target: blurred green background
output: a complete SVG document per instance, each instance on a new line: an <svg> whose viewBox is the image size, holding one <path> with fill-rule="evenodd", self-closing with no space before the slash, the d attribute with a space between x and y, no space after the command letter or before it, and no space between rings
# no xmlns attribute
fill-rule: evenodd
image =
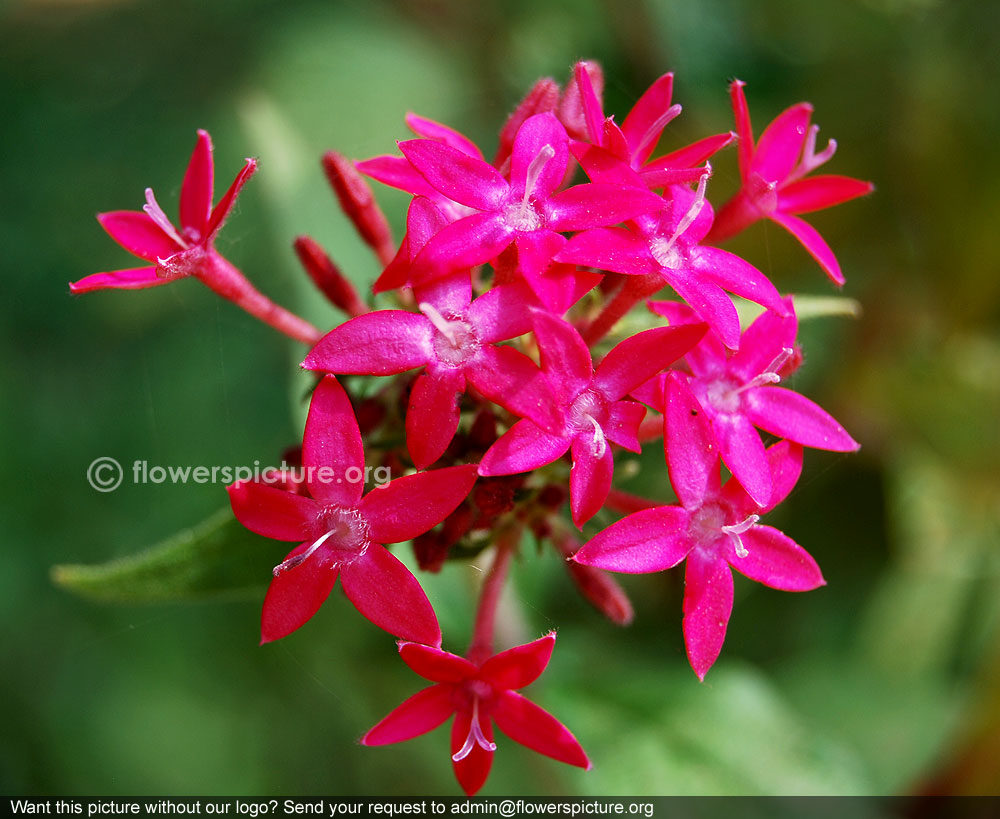
<svg viewBox="0 0 1000 819"><path fill-rule="evenodd" d="M53 587L50 566L118 558L203 520L226 503L221 486L129 486L99 495L84 480L96 456L174 465L271 463L297 438L303 415L296 349L192 281L144 292L69 297L66 282L131 263L94 221L96 211L138 207L148 185L171 214L197 127L212 131L221 186L250 154L262 164L218 244L263 290L327 327L339 319L303 282L289 245L298 232L318 237L357 282L371 281L377 267L338 211L317 164L327 147L359 158L392 151L408 109L451 124L492 152L497 128L532 81L545 74L563 81L576 58L600 59L608 77L605 109L621 116L654 77L673 69L684 114L667 128L666 149L732 126L725 83L743 78L757 131L787 105L807 98L840 149L829 170L875 181L875 196L811 217L837 252L863 317L818 319L802 328L807 361L794 385L826 407L864 444L858 456L809 452L798 489L771 520L815 555L830 585L808 595L781 594L738 578L736 606L722 657L702 686L690 671L682 647L679 573L625 578L638 614L630 629L613 628L578 599L555 553L526 551L516 567L510 641L560 628L554 662L529 694L572 727L596 765L584 774L504 742L484 793L550 794L827 793L996 793L1000 788L1000 336L998 326L1000 183L998 65L999 4L965 0L739 1L413 0L406 2L10 0L0 6L0 264L3 268L1 390L0 787L6 793L157 794L456 793L442 730L400 746L364 750L355 739L421 683L396 657L393 641L359 617L338 592L307 626L281 643L257 648L261 586L233 601L104 606ZM775 227L758 224L732 245L788 291L830 295L833 289L800 247ZM426 583L452 651L465 649L476 570L451 564ZM736 187L735 152L719 155L709 197L717 204ZM377 193L400 233L406 197L381 188ZM273 544L250 568L261 585L284 550Z"/></svg>

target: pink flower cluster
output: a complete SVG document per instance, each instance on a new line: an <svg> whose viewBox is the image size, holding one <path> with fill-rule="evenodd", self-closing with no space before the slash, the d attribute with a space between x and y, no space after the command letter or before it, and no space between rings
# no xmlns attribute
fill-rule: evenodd
<svg viewBox="0 0 1000 819"><path fill-rule="evenodd" d="M430 683L363 736L365 746L403 741L432 730L453 715L451 753L457 780L470 796L485 784L496 747L492 725L514 741L560 761L586 768L591 764L574 736L552 716L516 692L539 677L550 659L556 634L494 654L494 626L500 591L525 531L554 546L581 592L615 623L628 623L633 608L609 572L648 573L685 564L683 631L691 666L701 680L720 654L733 604L733 571L775 589L806 592L825 583L815 560L788 536L759 521L791 492L801 472L804 446L847 453L859 447L838 422L807 398L780 385L801 363L794 303L751 263L715 245L759 219L771 218L797 238L836 284L844 282L840 267L824 239L798 215L869 193L871 184L840 176L809 176L834 154L834 141L818 154L809 104L794 105L775 119L754 144L742 81L731 83L736 128L653 158L663 131L682 109L672 102L672 74L656 79L620 124L602 108L603 75L595 63L579 63L564 90L548 78L538 82L504 124L492 163L465 135L414 114L406 122L418 138L398 143L399 153L353 163L331 151L322 160L341 205L384 268L372 290L393 296L397 308L372 310L316 242L300 236L295 251L320 291L350 318L324 334L261 295L212 243L257 162L250 159L220 203L212 209L212 155L208 134L200 133L181 191L179 230L147 191L144 210L103 214L98 219L115 240L150 266L86 277L71 289L142 288L190 275L310 348L302 367L318 374L300 454L309 475L363 474L366 460L403 475L366 493L357 481L241 482L228 488L234 514L250 531L296 545L276 568L263 606L261 642L283 638L310 620L337 583L364 618L398 638L403 661ZM414 575L385 546L411 540L420 569L437 572L445 562L493 550L466 656L445 652L434 608ZM639 497L613 488L621 456L661 437L674 502ZM714 154L735 141L742 186L716 213L708 198ZM411 194L405 234L398 247L363 175ZM581 544L578 530L604 510L626 514ZM761 305L763 313L743 330L731 293Z"/></svg>

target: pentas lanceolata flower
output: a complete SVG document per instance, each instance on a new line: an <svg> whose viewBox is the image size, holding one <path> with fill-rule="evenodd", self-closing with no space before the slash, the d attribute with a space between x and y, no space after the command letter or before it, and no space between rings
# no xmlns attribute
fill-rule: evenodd
<svg viewBox="0 0 1000 819"><path fill-rule="evenodd" d="M802 470L803 446L846 452L859 445L818 405L781 385L802 361L794 304L750 261L713 246L762 216L773 218L801 239L838 284L843 275L825 244L796 214L855 198L871 186L845 177L807 177L834 149L816 153L810 106L801 103L778 117L754 146L741 82L732 84L736 128L657 155L679 111L670 73L654 81L619 125L602 107L603 74L595 62L577 64L565 89L548 77L536 83L501 128L492 163L481 148L449 126L410 113L405 121L417 138L399 143L398 151L355 163L332 150L321 161L341 207L379 263L376 310L314 238L298 236L293 247L317 291L348 318L320 331L262 297L214 247L214 239L257 163L250 159L220 203L212 207L212 152L208 134L201 132L181 189L179 228L166 217L150 191L143 211L105 213L98 218L115 240L148 263L146 267L86 277L70 289L137 289L192 275L308 348L302 366L317 378L301 447L289 449L299 468L228 488L234 514L250 531L296 545L276 567L264 600L260 642L287 637L311 618L338 583L362 616L398 638L401 659L433 684L408 699L362 738L366 746L414 738L453 718L450 752L463 791L475 794L486 780L502 735L556 760L587 769L590 761L568 728L520 694L548 664L556 634L496 652L498 602L526 534L550 545L580 593L614 624L627 625L637 613L610 572L657 572L685 563L684 635L692 668L702 679L720 653L733 603L733 571L774 588L802 592L824 584L818 566L805 550L761 519L790 494ZM416 575L474 558L486 569L465 656L441 648L458 637L444 634ZM674 496L644 497L616 488L624 460L661 437L667 468L646 477L652 496L672 485ZM364 175L410 194L405 233L397 243ZM725 147L735 139L743 188L717 214L711 203L713 166L728 161ZM744 328L730 293L760 304L765 312ZM387 548L410 539L419 572L414 574ZM364 492L371 465L394 477Z"/></svg>

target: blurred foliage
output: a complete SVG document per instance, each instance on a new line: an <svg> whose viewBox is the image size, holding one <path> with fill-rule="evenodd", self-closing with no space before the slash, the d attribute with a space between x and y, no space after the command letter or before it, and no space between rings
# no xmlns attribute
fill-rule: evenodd
<svg viewBox="0 0 1000 819"><path fill-rule="evenodd" d="M1000 486L996 464L1000 449L1000 254L995 236L1000 207L998 4L925 0L704 0L491 2L267 0L68 2L12 0L0 7L2 307L0 531L3 539L0 788L9 793L455 793L442 731L386 749L363 749L353 740L421 683L395 657L395 646L336 594L307 627L279 644L256 648L260 601L102 607L51 586L48 567L119 559L213 514L223 498L221 486L127 485L104 496L86 486L85 468L98 455L163 464L246 464L276 460L300 433L306 389L295 367L302 354L190 281L143 293L106 293L70 300L65 282L128 263L92 219L97 211L138 206L147 185L170 212L197 127L213 132L220 181L252 153L262 166L219 244L267 292L326 326L337 320L295 268L289 243L299 232L315 235L356 282L369 283L377 268L337 210L317 165L329 146L358 157L390 151L408 109L450 123L491 149L497 127L530 83L544 73L562 80L580 56L602 60L608 77L607 110L621 114L657 74L673 69L683 113L667 130L665 149L732 126L724 83L743 78L757 128L792 102L811 100L819 123L841 146L829 170L876 181L876 195L811 218L839 254L860 318L821 317L801 329L807 361L792 383L831 411L865 447L857 457L809 452L803 480L772 519L816 556L830 585L809 595L787 595L741 581L723 657L701 686L687 668L680 631L682 580L678 573L624 579L638 615L626 631L605 623L576 596L555 553L524 550L504 612L510 642L561 628L552 666L531 696L569 724L597 763L590 773L575 771L503 742L486 793L996 793L1000 782ZM759 223L731 244L786 291L831 297L821 273L784 232ZM425 582L452 651L463 649L478 570L457 564ZM628 488L641 492L663 482L662 454L650 446ZM719 157L710 195L719 202L738 184L733 153ZM242 567L249 585L279 560L248 540ZM399 233L406 197L378 191ZM163 562L194 541L182 539L151 554ZM206 558L199 570L210 586L218 568Z"/></svg>

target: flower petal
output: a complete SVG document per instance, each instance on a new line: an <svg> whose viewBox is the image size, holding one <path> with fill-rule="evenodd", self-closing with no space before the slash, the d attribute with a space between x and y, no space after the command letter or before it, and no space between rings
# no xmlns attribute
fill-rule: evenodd
<svg viewBox="0 0 1000 819"><path fill-rule="evenodd" d="M627 400L620 400L611 405L608 424L603 428L608 439L617 445L636 453L640 453L641 447L638 438L638 429L646 413L646 408L635 401Z"/></svg>
<svg viewBox="0 0 1000 819"><path fill-rule="evenodd" d="M483 749L478 743L474 743L468 755L458 761L453 761L453 767L457 781L468 796L474 796L482 787L487 779L493 762L494 752ZM451 737L451 754L457 754L465 743L470 731L472 717L471 713L458 711L453 722ZM487 741L492 741L493 733L491 720L479 716L479 727Z"/></svg>
<svg viewBox="0 0 1000 819"><path fill-rule="evenodd" d="M728 359L726 349L714 331L708 331L701 340L684 355L684 359L696 377L711 377L724 373ZM685 303L674 301L657 301L651 300L647 302L648 308L656 314L667 318L670 325L674 326L699 322L699 317L691 307ZM741 341L741 345L745 343L745 336Z"/></svg>
<svg viewBox="0 0 1000 819"><path fill-rule="evenodd" d="M494 259L512 243L515 233L494 213L478 213L458 220L446 226L433 237L415 257L411 271L411 277L414 282L428 281L458 270L465 270Z"/></svg>
<svg viewBox="0 0 1000 819"><path fill-rule="evenodd" d="M252 481L240 481L226 487L234 514L243 526L251 531L268 538L285 541L299 541L308 536L308 528L320 510L320 505L313 499L275 487Z"/></svg>
<svg viewBox="0 0 1000 819"><path fill-rule="evenodd" d="M660 272L670 285L698 315L700 319L706 322L729 349L735 350L739 347L740 331L739 315L730 297L717 285L691 270L682 268L661 268Z"/></svg>
<svg viewBox="0 0 1000 819"><path fill-rule="evenodd" d="M622 228L603 228L599 227L584 231L575 235L557 254L556 261L588 266L629 275L642 275L659 271L660 267L653 260L647 242L640 237Z"/></svg>
<svg viewBox="0 0 1000 819"><path fill-rule="evenodd" d="M546 374L553 389L561 401L569 401L590 385L593 375L591 355L588 347L574 327L567 322L543 310L532 309L534 330L538 343L542 369Z"/></svg>
<svg viewBox="0 0 1000 819"><path fill-rule="evenodd" d="M646 165L643 169L643 178L647 173L662 169L695 169L720 150L734 141L737 136L735 132L730 131L701 139L683 148L676 150L654 160Z"/></svg>
<svg viewBox="0 0 1000 819"><path fill-rule="evenodd" d="M671 107L673 73L668 73L659 77L640 97L623 121L621 128L632 150L633 163L637 166L643 164L649 157L656 146L666 122L659 123Z"/></svg>
<svg viewBox="0 0 1000 819"><path fill-rule="evenodd" d="M750 174L754 148L752 126L743 88L746 83L737 79L731 82L729 89L734 115L738 143L738 161L741 178L745 183Z"/></svg>
<svg viewBox="0 0 1000 819"><path fill-rule="evenodd" d="M767 181L781 182L786 179L798 163L807 134L813 109L810 103L799 103L785 110L768 125L758 141L751 168Z"/></svg>
<svg viewBox="0 0 1000 819"><path fill-rule="evenodd" d="M466 464L400 477L369 492L362 500L359 508L368 520L372 539L380 543L394 543L409 540L427 531L450 515L468 495L477 478L476 464Z"/></svg>
<svg viewBox="0 0 1000 819"><path fill-rule="evenodd" d="M312 497L324 504L334 503L352 507L357 505L363 491L364 453L360 432L352 405L343 388L333 376L325 376L313 393L303 437L302 461L306 468L306 483Z"/></svg>
<svg viewBox="0 0 1000 819"><path fill-rule="evenodd" d="M313 616L330 594L337 580L339 568L324 560L317 554L303 561L296 566L273 577L264 600L261 623L261 645L282 638L304 625ZM302 543L287 555L286 560L303 553L310 547L311 543Z"/></svg>
<svg viewBox="0 0 1000 819"><path fill-rule="evenodd" d="M772 311L763 312L744 332L740 341L740 350L729 359L730 372L745 383L765 372L785 348L794 348L798 325L790 297L784 301L784 316Z"/></svg>
<svg viewBox="0 0 1000 819"><path fill-rule="evenodd" d="M407 699L367 732L360 740L361 744L370 747L405 741L424 734L436 728L446 721L455 711L452 701L453 685L439 684L421 690Z"/></svg>
<svg viewBox="0 0 1000 819"><path fill-rule="evenodd" d="M843 285L845 280L838 262L831 249L816 229L803 220L790 214L779 211L773 211L768 217L786 229L798 240L820 265L829 278L837 285Z"/></svg>
<svg viewBox="0 0 1000 819"><path fill-rule="evenodd" d="M801 474L803 459L803 448L797 444L784 440L767 448L766 453L771 477L772 489L770 502L760 508L749 496L746 491L738 481L728 481L722 490L722 495L735 511L738 519L754 514L763 515L772 510L790 494Z"/></svg>
<svg viewBox="0 0 1000 819"><path fill-rule="evenodd" d="M740 558L733 551L728 558L731 566L745 576L772 588L793 592L810 591L826 584L815 560L800 546L781 532L771 526L755 525L741 535L748 556Z"/></svg>
<svg viewBox="0 0 1000 819"><path fill-rule="evenodd" d="M719 413L713 418L712 428L719 446L720 455L723 461L757 506L763 507L769 504L772 492L770 469L764 446L758 433L751 423L742 413L726 414Z"/></svg>
<svg viewBox="0 0 1000 819"><path fill-rule="evenodd" d="M142 289L167 284L175 279L171 277L161 277L156 274L157 267L143 267L92 274L69 284L70 293L80 293L106 289Z"/></svg>
<svg viewBox="0 0 1000 819"><path fill-rule="evenodd" d="M781 295L769 279L755 267L738 256L727 251L709 247L701 247L691 253L691 266L705 277L726 290L765 307L780 314L785 312Z"/></svg>
<svg viewBox="0 0 1000 819"><path fill-rule="evenodd" d="M733 605L733 576L728 564L723 558L709 555L694 549L688 557L685 578L683 631L690 665L700 680L704 680L705 675L714 663L721 651Z"/></svg>
<svg viewBox="0 0 1000 819"><path fill-rule="evenodd" d="M659 372L667 368L694 347L707 331L707 325L699 323L657 328L643 331L622 341L607 354L597 367L593 383L611 402L620 399Z"/></svg>
<svg viewBox="0 0 1000 819"><path fill-rule="evenodd" d="M683 508L676 506L661 506L632 513L601 532L584 545L571 559L575 562L611 571L636 574L662 571L673 567L685 559L694 544L687 534L689 515Z"/></svg>
<svg viewBox="0 0 1000 819"><path fill-rule="evenodd" d="M420 197L435 199L440 196L439 192L429 184L425 178L403 157L384 155L365 160L356 162L355 166L357 170L390 187L396 188Z"/></svg>
<svg viewBox="0 0 1000 819"><path fill-rule="evenodd" d="M418 581L402 563L378 543L370 543L364 553L341 568L341 581L345 594L362 615L376 626L403 639L435 647L441 646L441 632L433 609Z"/></svg>
<svg viewBox="0 0 1000 819"><path fill-rule="evenodd" d="M558 231L573 231L613 225L644 214L655 212L665 206L662 197L644 188L636 188L610 184L586 183L571 187L552 196L548 201L546 209L547 225L550 229Z"/></svg>
<svg viewBox="0 0 1000 819"><path fill-rule="evenodd" d="M528 748L558 761L590 770L591 764L580 744L573 735L564 725L548 712L514 691L503 691L491 711L491 716L501 731L515 741Z"/></svg>
<svg viewBox="0 0 1000 819"><path fill-rule="evenodd" d="M554 154L539 168L534 169L537 173L529 195L541 199L546 198L562 184L569 159L568 138L565 128L552 113L547 112L534 115L526 119L519 129L515 138L511 157L510 188L513 195L519 199L524 193L528 174L540 153L547 145Z"/></svg>
<svg viewBox="0 0 1000 819"><path fill-rule="evenodd" d="M320 340L305 358L302 365L305 369L341 374L393 375L426 364L431 358L431 342L433 327L429 320L422 315L402 310L378 310L358 316L335 328Z"/></svg>
<svg viewBox="0 0 1000 819"><path fill-rule="evenodd" d="M561 424L557 406L547 379L531 358L510 346L490 347L481 350L474 367L466 368L466 379L486 398L522 418L530 417L544 428L553 430Z"/></svg>
<svg viewBox="0 0 1000 819"><path fill-rule="evenodd" d="M748 416L755 425L776 436L788 439L804 446L831 451L850 452L857 451L861 447L833 417L809 399L795 392L779 387L763 387L747 391L744 398Z"/></svg>
<svg viewBox="0 0 1000 819"><path fill-rule="evenodd" d="M508 184L497 170L484 161L470 156L449 145L426 139L399 142L399 148L406 158L428 182L435 189L453 201L483 211L494 211L500 207L509 190Z"/></svg>
<svg viewBox="0 0 1000 819"><path fill-rule="evenodd" d="M156 263L159 258L166 258L180 252L183 248L163 231L149 215L141 211L127 211L123 210L98 214L97 219L106 232L123 248L134 255L147 261Z"/></svg>
<svg viewBox="0 0 1000 819"><path fill-rule="evenodd" d="M599 434L596 430L592 433L582 433L573 438L572 451L573 464L570 476L570 493L572 518L575 525L580 528L601 509L609 493L613 479L614 463L611 449L604 438L603 429ZM602 437L599 446L595 438L598 434Z"/></svg>
<svg viewBox="0 0 1000 819"><path fill-rule="evenodd" d="M529 332L532 328L531 317L528 307L537 302L529 289L521 283L495 286L478 298L473 301L468 310L467 316L480 340L489 343L507 340Z"/></svg>
<svg viewBox="0 0 1000 819"><path fill-rule="evenodd" d="M719 450L706 413L702 409L687 383L683 374L673 371L667 377L665 393L666 403L664 416L665 428L665 447L669 476L676 495L684 507L690 509L700 507L706 498L717 493L720 488L719 465Z"/></svg>
<svg viewBox="0 0 1000 819"><path fill-rule="evenodd" d="M834 206L858 197L871 193L874 189L872 183L840 175L820 175L799 180L779 189L778 194L778 209L786 213L797 214L810 212Z"/></svg>
<svg viewBox="0 0 1000 819"><path fill-rule="evenodd" d="M436 121L421 117L412 113L406 113L405 120L407 126L420 137L435 140L456 149L469 156L480 160L484 159L481 151L472 141L457 131Z"/></svg>
<svg viewBox="0 0 1000 819"><path fill-rule="evenodd" d="M213 195L213 175L214 171L211 139L207 131L199 130L197 140L183 180L180 196L179 210L181 226L196 229L200 235L205 236L207 223L211 212Z"/></svg>
<svg viewBox="0 0 1000 819"><path fill-rule="evenodd" d="M220 200L211 213L207 224L205 241L209 241L218 233L233 207L238 196L245 185L257 170L257 161L249 157L227 191Z"/></svg>
<svg viewBox="0 0 1000 819"><path fill-rule="evenodd" d="M458 427L459 417L458 399L465 386L465 379L458 373L450 372L458 377L442 377L426 373L420 374L411 390L405 423L407 447L415 466L419 469L424 469L439 459L451 442Z"/></svg>
<svg viewBox="0 0 1000 819"><path fill-rule="evenodd" d="M554 461L563 455L571 445L569 439L546 432L529 419L525 418L516 423L489 448L479 466L479 474L485 476L505 475L531 471Z"/></svg>
<svg viewBox="0 0 1000 819"><path fill-rule="evenodd" d="M480 671L480 677L491 682L497 689L518 689L528 686L540 676L550 661L557 634L553 631L529 643L520 645L498 653L485 662Z"/></svg>
<svg viewBox="0 0 1000 819"><path fill-rule="evenodd" d="M400 657L414 672L427 679L435 682L450 683L459 682L476 675L480 669L466 658L436 648L411 642L400 642L399 647Z"/></svg>

